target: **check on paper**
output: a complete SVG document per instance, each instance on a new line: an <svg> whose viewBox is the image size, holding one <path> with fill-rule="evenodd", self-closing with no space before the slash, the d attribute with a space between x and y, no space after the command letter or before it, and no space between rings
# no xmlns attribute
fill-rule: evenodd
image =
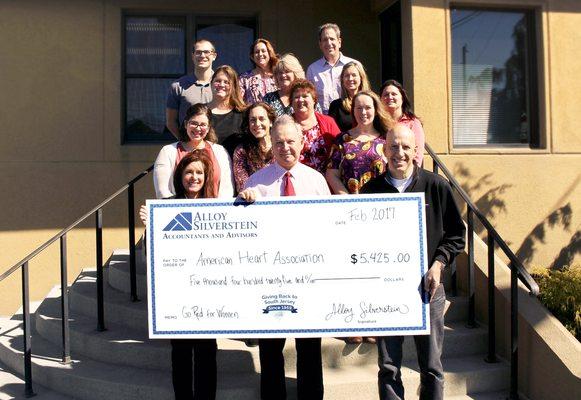
<svg viewBox="0 0 581 400"><path fill-rule="evenodd" d="M410 194L307 197L288 197L261 199L252 204L217 199L199 200L148 200L149 229L147 233L148 257L149 334L151 338L197 338L218 337L239 338L408 335L429 334L429 306L420 289L422 276L427 271L424 198L423 192Z"/></svg>

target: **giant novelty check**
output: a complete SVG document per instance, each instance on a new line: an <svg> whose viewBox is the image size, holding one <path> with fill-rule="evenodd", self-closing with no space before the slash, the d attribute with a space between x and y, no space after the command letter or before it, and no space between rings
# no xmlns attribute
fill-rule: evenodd
<svg viewBox="0 0 581 400"><path fill-rule="evenodd" d="M152 338L196 338L217 337L240 338L404 335L429 333L429 306L420 289L422 277L427 270L424 199L423 192L411 194L273 198L259 200L252 204L236 203L232 200L148 200L149 225L147 240L148 258L149 334Z"/></svg>

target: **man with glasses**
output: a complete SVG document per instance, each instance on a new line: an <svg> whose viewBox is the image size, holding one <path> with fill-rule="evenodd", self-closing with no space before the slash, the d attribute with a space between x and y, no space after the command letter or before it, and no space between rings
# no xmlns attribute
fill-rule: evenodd
<svg viewBox="0 0 581 400"><path fill-rule="evenodd" d="M179 126L183 121L187 109L192 105L199 103L209 103L212 99L212 93L210 87L210 81L213 73L212 64L217 56L214 46L210 41L204 39L196 41L192 53L192 59L194 66L194 73L191 75L186 75L181 77L172 84L169 91L166 104L166 126L175 137L179 140Z"/></svg>

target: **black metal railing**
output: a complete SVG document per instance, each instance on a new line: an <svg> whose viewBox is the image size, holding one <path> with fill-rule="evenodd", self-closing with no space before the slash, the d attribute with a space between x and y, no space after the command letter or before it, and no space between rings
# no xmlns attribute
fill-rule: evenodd
<svg viewBox="0 0 581 400"><path fill-rule="evenodd" d="M0 282L21 268L22 275L22 293L24 360L25 396L30 397L34 396L32 381L31 340L29 283L29 262L56 241L60 241L61 316L62 339L62 362L66 364L70 363L69 320L67 264L67 233L94 214L95 216L97 288L97 331L105 331L104 314L103 283L103 257L102 228L103 207L127 190L129 247L130 251L130 296L132 301L138 301L137 290L135 247L135 224L134 185L141 179L153 170L153 164L150 167L143 171L105 200L40 246L23 259L10 268L0 276Z"/></svg>
<svg viewBox="0 0 581 400"><path fill-rule="evenodd" d="M538 285L489 221L472 201L451 173L430 146L426 144L426 149L433 161L433 172L438 174L440 170L450 183L452 187L464 201L467 207L468 269L467 274L468 308L468 327L475 327L475 308L474 259L474 216L476 216L487 232L488 260L488 352L486 362L497 362L496 353L495 326L495 275L494 267L495 259L494 255L496 246L501 249L510 261L508 265L511 272L511 288L510 292L511 310L510 371L510 399L518 399L518 279L528 288L531 295L537 296L539 292Z"/></svg>

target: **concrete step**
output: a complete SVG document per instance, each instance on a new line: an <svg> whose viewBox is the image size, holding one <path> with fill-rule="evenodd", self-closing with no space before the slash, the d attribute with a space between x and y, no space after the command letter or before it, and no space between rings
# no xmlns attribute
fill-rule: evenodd
<svg viewBox="0 0 581 400"><path fill-rule="evenodd" d="M447 400L505 400L509 398L509 391L500 391L498 392L493 392L470 394L465 395L451 396L447 397ZM519 398L522 400L526 399L521 395Z"/></svg>
<svg viewBox="0 0 581 400"><path fill-rule="evenodd" d="M36 334L32 340L33 362L33 379L42 385L55 389L64 394L87 400L107 398L111 400L122 399L171 399L173 395L169 370L161 371L108 364L82 357L78 358L74 353L72 364L62 365L60 361L60 347L53 344ZM445 359L444 363L446 384L446 396L460 396L473 393L496 392L507 388L509 376L508 366L504 363L490 364L485 363L480 356ZM344 365L339 368L325 368L324 373L326 398L335 400L344 399L368 399L377 397L377 366L367 365ZM219 374L219 399L258 399L259 373L229 373ZM12 369L22 372L22 335L19 321L9 320L0 320L0 359ZM402 376L410 398L414 398L420 380L416 365L412 365L402 368ZM290 398L294 398L295 371L287 371Z"/></svg>
<svg viewBox="0 0 581 400"><path fill-rule="evenodd" d="M112 255L108 262L106 267L109 271L108 279L109 285L118 290L126 293L130 293L130 281L129 250L125 249L118 249L113 251ZM137 291L138 297L145 298L147 295L147 279L146 274L147 267L145 258L143 258L142 250L137 248L135 252L141 256L137 257L136 255L136 265Z"/></svg>
<svg viewBox="0 0 581 400"><path fill-rule="evenodd" d="M168 340L156 339L149 339L147 330L137 330L121 325L107 322L105 331L101 332L97 331L96 317L90 318L72 309L69 316L71 353L81 356L86 356L95 360L111 364L170 371L171 365L171 347ZM226 340L219 340L218 365L221 372L254 372L259 371L259 363L258 348L248 348L242 341ZM56 345L60 345L62 337L60 303L60 289L56 286L47 296L35 314L36 324L36 330L43 338Z"/></svg>
<svg viewBox="0 0 581 400"><path fill-rule="evenodd" d="M27 398L25 395L25 385L23 377L16 374L8 370L6 366L2 363L0 363L0 400L23 400ZM33 383L33 391L35 395L35 399L42 400L74 400L73 398L48 389L42 386Z"/></svg>
<svg viewBox="0 0 581 400"><path fill-rule="evenodd" d="M147 337L147 303L146 299L136 303L129 301L128 295L105 285L105 318L108 333L92 334L96 328L96 292L94 283L94 271L84 270L70 290L72 312L71 316L75 315L75 323L71 323L71 337L74 337L73 348L84 352L92 351L89 356L105 361L125 363L136 366L148 365L152 368L166 368L169 362L168 357L160 355L167 353L167 346L160 346L158 340L150 341ZM447 323L443 357L455 357L484 353L486 349L487 333L484 328L468 329L461 323ZM323 340L323 357L325 366L333 367L348 365L376 364L377 354L375 346L364 344L359 346L347 345L341 340L330 338ZM46 310L38 316L39 331L48 339L55 336L60 341L60 310L57 297L60 296L60 290L54 290L46 302ZM241 355L232 359L233 367L225 366L226 370L237 370L235 365L242 365L253 369L258 363L258 354L237 341L226 340L220 343L219 348ZM412 339L404 341L405 360L415 359L415 347ZM288 345L287 368L294 369L295 363L294 341L290 340ZM250 352L253 362L249 362L249 354L242 354L245 350ZM134 340L130 345L125 346L128 337ZM110 359L108 349L110 347L113 354ZM457 307L455 299L450 308ZM141 360L149 360L145 364ZM48 318L42 318L45 313ZM152 342L157 345L149 346Z"/></svg>
<svg viewBox="0 0 581 400"><path fill-rule="evenodd" d="M96 332L96 320L74 311L69 315L71 334L71 350L104 362L145 368L162 369L170 369L170 347L167 340L149 340L146 330L138 330L116 324L107 323L107 332ZM336 368L346 365L377 365L377 350L375 345L363 344L358 346L347 344L342 340L331 338L324 338L322 342L322 354L325 367ZM258 348L247 348L244 343L234 340L222 339L218 341L219 353L219 370L226 372L256 372L260 371ZM444 357L457 357L484 353L486 347L486 331L482 329L468 329L459 324L446 326ZM57 287L49 294L36 314L36 326L39 333L46 339L56 344L60 344L61 336L60 307L60 291ZM286 368L290 371L295 369L296 354L293 340L288 340L285 349ZM404 341L404 361L416 359L414 341L410 338Z"/></svg>
<svg viewBox="0 0 581 400"><path fill-rule="evenodd" d="M174 399L170 372L108 364L85 358L78 358L73 355L71 363L64 366L60 361L60 347L47 341L39 335L34 335L32 341L33 365L32 372L33 380L45 386L81 400L155 400ZM0 359L12 370L23 373L22 334L19 321L7 320L0 320ZM228 373L220 375L217 398L222 399L233 399L248 400L258 398L258 374L244 374Z"/></svg>
<svg viewBox="0 0 581 400"><path fill-rule="evenodd" d="M472 393L495 392L506 389L508 382L508 366L504 364L487 364L478 357L465 357L467 358L451 359L444 364L445 372L445 398L473 398L462 396L472 395ZM378 398L377 382L377 367L369 365L363 366L348 366L336 369L328 368L324 370L325 399L337 400L368 399ZM406 399L418 399L418 390L420 382L419 368L415 366L406 366L402 368L402 378L406 391ZM296 378L295 372L287 373L287 377Z"/></svg>
<svg viewBox="0 0 581 400"><path fill-rule="evenodd" d="M133 328L140 331L147 331L147 299L143 296L139 302L132 302L128 293L121 292L106 284L104 286L104 313L106 323L111 323ZM97 307L96 276L95 270L83 270L70 288L69 294L69 302L71 310L78 312L89 317L94 318L96 324ZM104 275L104 280L107 281L109 271L105 268Z"/></svg>

